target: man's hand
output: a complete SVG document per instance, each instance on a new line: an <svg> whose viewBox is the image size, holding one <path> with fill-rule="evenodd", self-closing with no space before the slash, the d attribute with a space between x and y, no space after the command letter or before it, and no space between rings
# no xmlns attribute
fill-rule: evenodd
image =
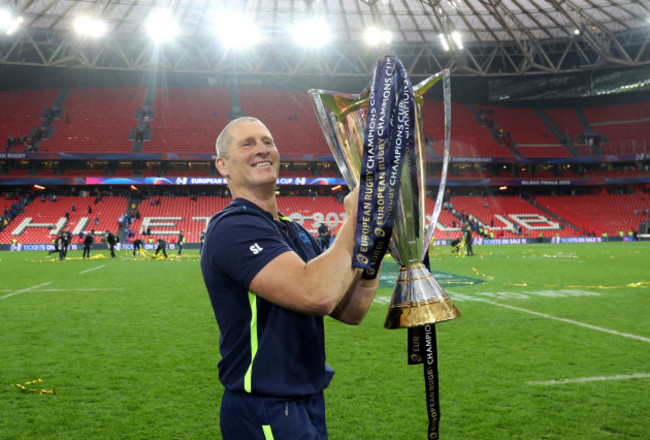
<svg viewBox="0 0 650 440"><path fill-rule="evenodd" d="M351 268L354 247L358 197L359 191L357 187L344 198L346 217L338 232L333 244L322 254L306 263L295 252L286 252L273 259L254 277L249 287L251 291L273 303L299 312L324 316L330 314L347 293L358 274L358 270Z"/></svg>

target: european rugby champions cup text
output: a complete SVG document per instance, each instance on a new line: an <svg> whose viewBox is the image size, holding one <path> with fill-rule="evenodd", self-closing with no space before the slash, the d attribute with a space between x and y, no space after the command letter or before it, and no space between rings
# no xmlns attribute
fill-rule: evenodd
<svg viewBox="0 0 650 440"><path fill-rule="evenodd" d="M366 134L360 181L359 215L357 221L357 239L355 249L356 261L354 265L365 269L368 275L373 276L387 250L392 230L394 213L396 208L404 155L410 156L409 151L413 144L413 93L411 83L402 66L395 63L391 57L385 57L385 64L375 71L369 94Z"/></svg>

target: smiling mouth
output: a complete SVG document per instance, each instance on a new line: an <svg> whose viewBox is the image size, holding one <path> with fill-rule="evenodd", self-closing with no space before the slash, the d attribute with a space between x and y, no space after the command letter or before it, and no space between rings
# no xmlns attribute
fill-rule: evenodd
<svg viewBox="0 0 650 440"><path fill-rule="evenodd" d="M264 162L260 162L253 165L253 167L260 167L267 166L271 166L271 162L265 161Z"/></svg>

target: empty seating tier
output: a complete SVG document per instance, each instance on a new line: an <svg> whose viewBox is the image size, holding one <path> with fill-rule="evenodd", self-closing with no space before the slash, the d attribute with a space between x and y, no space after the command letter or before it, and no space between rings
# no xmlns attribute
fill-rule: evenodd
<svg viewBox="0 0 650 440"><path fill-rule="evenodd" d="M149 121L152 131L151 140L144 142L144 153L191 153L214 154L216 138L218 134L228 122L227 115L231 108L230 101L230 89L226 87L192 88L169 87L156 89L153 107L155 113L153 119Z"/></svg>
<svg viewBox="0 0 650 440"><path fill-rule="evenodd" d="M50 139L44 142L41 148L47 149L51 152L81 152L98 153L117 152L128 153L132 151L133 141L129 139L132 130L136 128L138 124L136 113L142 106L146 89L142 87L120 87L116 88L83 88L71 90L64 104L64 113L62 117L54 121L52 125L54 131Z"/></svg>

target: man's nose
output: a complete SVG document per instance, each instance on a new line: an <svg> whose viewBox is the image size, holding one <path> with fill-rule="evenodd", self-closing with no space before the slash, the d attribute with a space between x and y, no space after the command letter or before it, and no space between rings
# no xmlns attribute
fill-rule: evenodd
<svg viewBox="0 0 650 440"><path fill-rule="evenodd" d="M255 146L256 148L256 153L259 154L268 154L271 149L271 145L267 145L264 141L257 141Z"/></svg>

